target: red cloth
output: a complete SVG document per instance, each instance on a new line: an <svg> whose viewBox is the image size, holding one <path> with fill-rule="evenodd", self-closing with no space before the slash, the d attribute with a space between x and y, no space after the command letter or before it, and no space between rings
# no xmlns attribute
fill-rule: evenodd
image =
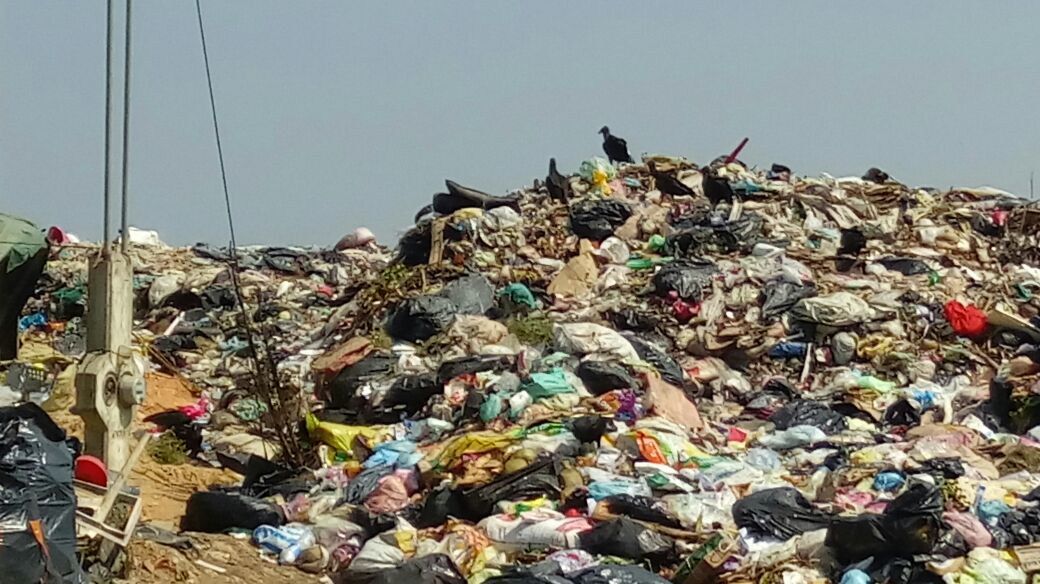
<svg viewBox="0 0 1040 584"><path fill-rule="evenodd" d="M968 337L976 337L981 335L985 332L988 322L987 315L981 310L973 305L965 305L957 301L953 300L945 305L944 312L947 319L957 334Z"/></svg>

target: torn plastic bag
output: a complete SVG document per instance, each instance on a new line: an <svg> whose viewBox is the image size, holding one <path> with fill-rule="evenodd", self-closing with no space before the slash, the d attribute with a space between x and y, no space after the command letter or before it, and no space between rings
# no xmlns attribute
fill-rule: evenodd
<svg viewBox="0 0 1040 584"><path fill-rule="evenodd" d="M561 492L560 475L562 468L557 458L550 457L535 462L516 472L502 475L486 485L466 490L462 493L466 514L461 517L473 521L478 521L493 514L495 505L501 500L519 501L546 496L557 500Z"/></svg>
<svg viewBox="0 0 1040 584"><path fill-rule="evenodd" d="M368 584L466 584L466 579L458 570L451 558L444 554L433 554L411 559L394 569L379 572L370 580Z"/></svg>
<svg viewBox="0 0 1040 584"><path fill-rule="evenodd" d="M657 347L631 332L625 332L621 335L629 341L640 358L655 367L663 380L681 389L685 384L683 371L676 361Z"/></svg>
<svg viewBox="0 0 1040 584"><path fill-rule="evenodd" d="M765 284L762 290L763 299L762 310L762 320L772 320L787 312L801 299L815 296L817 292L815 287L806 285L800 285L784 280L771 280Z"/></svg>
<svg viewBox="0 0 1040 584"><path fill-rule="evenodd" d="M662 298L668 298L670 292L676 292L681 299L693 302L698 302L702 300L704 290L711 288L712 279L718 271L714 263L703 259L690 258L674 262L665 266L654 275L653 282L656 294Z"/></svg>
<svg viewBox="0 0 1040 584"><path fill-rule="evenodd" d="M621 517L595 525L593 529L580 534L580 548L590 553L623 557L639 561L648 560L654 562L666 563L676 559L675 543L673 539L658 533L626 517Z"/></svg>
<svg viewBox="0 0 1040 584"><path fill-rule="evenodd" d="M367 399L356 395L357 389L370 380L387 374L392 370L397 361L394 357L387 353L373 353L362 360L341 370L326 387L326 391L331 407L339 408L356 409L359 416L363 413L359 410L367 407Z"/></svg>
<svg viewBox="0 0 1040 584"><path fill-rule="evenodd" d="M448 283L439 293L411 298L399 304L388 316L386 330L391 337L414 342L423 341L444 331L453 321L456 314L483 315L495 306L495 290L482 275L468 275Z"/></svg>
<svg viewBox="0 0 1040 584"><path fill-rule="evenodd" d="M582 381L589 392L597 396L614 390L636 388L638 384L635 379L631 377L626 369L622 366L603 361L587 360L580 363L575 372Z"/></svg>
<svg viewBox="0 0 1040 584"><path fill-rule="evenodd" d="M838 559L844 563L856 562L871 557L898 557L907 558L917 555L930 553L938 540L942 527L943 502L940 491L934 486L916 482L890 503L882 515L867 514L856 517L835 517L828 531L827 545L834 548Z"/></svg>
<svg viewBox="0 0 1040 584"><path fill-rule="evenodd" d="M587 199L574 204L570 210L570 224L572 230L578 237L595 241L602 241L610 237L618 227L625 223L631 215L631 208L627 204L615 199Z"/></svg>
<svg viewBox="0 0 1040 584"><path fill-rule="evenodd" d="M601 507L613 515L622 515L640 521L647 522L678 529L682 529L682 525L678 520L667 513L665 506L655 499L647 497L623 494L606 497L598 502L597 508Z"/></svg>
<svg viewBox="0 0 1040 584"><path fill-rule="evenodd" d="M778 430L786 430L795 426L805 425L814 426L829 435L838 433L847 428L845 417L834 411L826 405L817 401L797 399L787 404L774 413L770 418Z"/></svg>
<svg viewBox="0 0 1040 584"><path fill-rule="evenodd" d="M0 572L2 581L51 584L80 584L83 580L76 554L76 497L73 487L73 453L66 441L66 435L38 405L28 403L15 407L0 408ZM38 543L32 527L38 521L43 541Z"/></svg>
<svg viewBox="0 0 1040 584"><path fill-rule="evenodd" d="M239 494L214 491L192 493L186 504L185 513L180 522L180 531L187 531L209 533L220 533L233 528L252 530L262 525L281 526L285 519L278 505Z"/></svg>
<svg viewBox="0 0 1040 584"><path fill-rule="evenodd" d="M830 326L848 326L865 322L873 319L876 313L867 302L858 296L848 292L836 292L828 295L802 299L797 302L790 312L798 320Z"/></svg>
<svg viewBox="0 0 1040 584"><path fill-rule="evenodd" d="M790 487L781 487L759 491L737 501L732 510L734 521L738 527L745 528L753 535L765 537L773 537L785 541L797 535L810 531L825 528L830 524L831 518L826 513L813 507L805 497L795 489Z"/></svg>

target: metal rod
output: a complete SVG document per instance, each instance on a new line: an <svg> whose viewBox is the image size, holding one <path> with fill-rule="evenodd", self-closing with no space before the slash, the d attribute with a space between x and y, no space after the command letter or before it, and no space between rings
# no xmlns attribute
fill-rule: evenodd
<svg viewBox="0 0 1040 584"><path fill-rule="evenodd" d="M123 115L122 160L121 243L122 253L127 253L129 244L128 223L128 176L130 113L131 57L131 14L132 0L126 0L125 49L124 72Z"/></svg>
<svg viewBox="0 0 1040 584"><path fill-rule="evenodd" d="M107 258L110 254L111 225L110 176L112 92L112 72L113 50L112 38L113 30L113 0L107 0L106 51L105 117L104 146L103 229L103 256Z"/></svg>

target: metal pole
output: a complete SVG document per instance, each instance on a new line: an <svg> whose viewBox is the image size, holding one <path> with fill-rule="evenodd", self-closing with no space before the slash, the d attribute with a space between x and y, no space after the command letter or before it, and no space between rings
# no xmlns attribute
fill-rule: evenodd
<svg viewBox="0 0 1040 584"><path fill-rule="evenodd" d="M124 75L122 157L122 203L121 226L121 249L124 254L128 252L129 241L128 226L128 174L130 114L131 52L131 14L132 0L126 0L125 48Z"/></svg>
<svg viewBox="0 0 1040 584"><path fill-rule="evenodd" d="M113 21L113 0L107 0L106 53L105 119L104 148L103 228L103 256L107 258L110 254L111 227L110 222L111 207L110 198L110 167L112 95L112 71L113 49L112 41Z"/></svg>

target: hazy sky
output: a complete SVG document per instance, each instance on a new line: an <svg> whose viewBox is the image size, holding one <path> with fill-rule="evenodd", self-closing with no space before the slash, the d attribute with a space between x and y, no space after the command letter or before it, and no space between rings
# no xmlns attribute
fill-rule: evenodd
<svg viewBox="0 0 1040 584"><path fill-rule="evenodd" d="M368 225L384 240L394 240L447 177L498 194L544 175L550 155L572 172L583 158L601 154L598 130L605 123L628 141L633 153L660 152L705 161L751 137L742 159L757 166L784 161L798 173L859 174L874 164L907 183L937 186L988 184L1028 195L1029 173L1040 165L1040 35L1038 2L872 1L721 2L420 0L407 2L203 0L203 7L239 243L332 243L355 225ZM105 1L0 0L0 209L96 239L101 230ZM157 230L169 243L226 242L228 238L193 0L135 0L130 179L133 225Z"/></svg>

